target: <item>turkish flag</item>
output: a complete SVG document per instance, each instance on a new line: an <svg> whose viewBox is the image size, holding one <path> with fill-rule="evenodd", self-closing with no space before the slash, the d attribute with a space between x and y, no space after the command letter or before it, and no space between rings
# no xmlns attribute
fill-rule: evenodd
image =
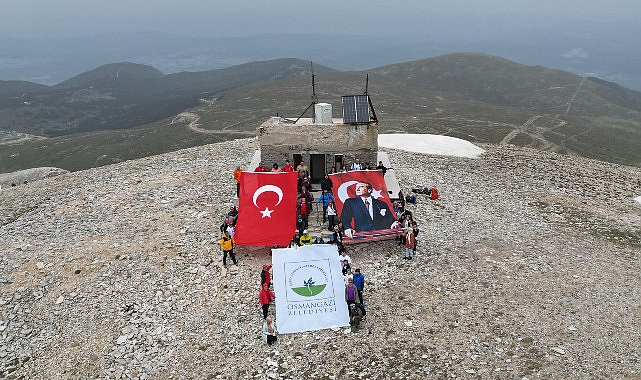
<svg viewBox="0 0 641 380"><path fill-rule="evenodd" d="M338 219L343 222L343 228L351 230L353 235L343 237L343 243L353 243L367 241L390 239L402 234L402 229L397 228L398 224L398 218L394 212L384 178L381 170L355 170L346 172L331 174L330 178L333 184L333 191ZM357 192L358 184L364 184L368 185L364 191L368 193L367 201L361 199Z"/></svg>
<svg viewBox="0 0 641 380"><path fill-rule="evenodd" d="M281 247L287 246L293 237L296 227L296 205L298 172L290 172L274 173L268 172L242 172L240 186L238 218L234 238L236 244L250 246L272 246L277 245Z"/></svg>

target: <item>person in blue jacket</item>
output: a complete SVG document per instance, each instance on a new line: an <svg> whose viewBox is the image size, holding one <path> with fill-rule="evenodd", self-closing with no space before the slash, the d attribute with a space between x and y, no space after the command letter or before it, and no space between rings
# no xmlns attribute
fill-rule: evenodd
<svg viewBox="0 0 641 380"><path fill-rule="evenodd" d="M318 198L316 202L318 203L322 202L323 210L323 223L326 223L327 219L327 209L330 202L334 202L335 200L332 194L327 190L323 190L323 191L322 195Z"/></svg>
<svg viewBox="0 0 641 380"><path fill-rule="evenodd" d="M365 279L359 268L356 268L353 277L353 283L357 290L359 298L361 305L363 302L363 298L362 294L363 292Z"/></svg>

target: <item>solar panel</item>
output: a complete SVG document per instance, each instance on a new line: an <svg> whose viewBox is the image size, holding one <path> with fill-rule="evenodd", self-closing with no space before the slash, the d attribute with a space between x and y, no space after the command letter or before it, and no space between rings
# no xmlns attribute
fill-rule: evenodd
<svg viewBox="0 0 641 380"><path fill-rule="evenodd" d="M370 119L369 108L369 95L353 95L351 96L342 96L343 116L343 121L345 124L364 123L369 123Z"/></svg>

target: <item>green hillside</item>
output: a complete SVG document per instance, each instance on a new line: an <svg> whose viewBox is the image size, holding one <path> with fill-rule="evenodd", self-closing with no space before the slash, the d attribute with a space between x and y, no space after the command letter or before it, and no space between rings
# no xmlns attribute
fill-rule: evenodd
<svg viewBox="0 0 641 380"><path fill-rule="evenodd" d="M234 66L226 69L165 75L152 67L128 63L105 65L53 86L45 86L24 82L0 82L0 152L0 173L38 166L55 166L70 170L77 170L223 140L256 135L256 128L271 115L298 117L311 102L311 74L309 62L296 59L280 59ZM364 93L366 72L370 75L368 91L372 98L382 133L432 133L458 137L477 143L511 144L584 156L629 165L641 166L641 93L594 78L585 78L561 71L523 65L502 58L476 53L456 53L417 61L395 64L360 72L342 72L314 64L318 101L333 103L334 117L341 117L340 95ZM23 138L8 135L7 131L29 134ZM46 137L37 140L29 135Z"/></svg>

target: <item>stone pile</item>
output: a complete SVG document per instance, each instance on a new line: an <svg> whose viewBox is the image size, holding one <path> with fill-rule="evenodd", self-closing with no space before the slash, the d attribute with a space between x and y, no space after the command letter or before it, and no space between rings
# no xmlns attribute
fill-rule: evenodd
<svg viewBox="0 0 641 380"><path fill-rule="evenodd" d="M238 266L222 267L218 228L236 193L232 175L236 162L247 166L258 143L246 138L59 176L1 190L0 200L0 378L47 379L125 378L130 379L370 379L489 378L529 379L640 378L641 372L641 207L632 199L641 193L641 169L512 147L482 146L487 152L479 159L431 156L392 150L388 153L405 194L412 188L438 187L441 198L433 202L421 194L410 208L419 224L418 251L414 261L401 260L404 250L393 241L348 246L348 253L366 277L365 302L369 315L357 332L342 328L281 336L276 346L266 346L260 338L262 318L257 298L262 264L271 260L266 249L237 248Z"/></svg>

